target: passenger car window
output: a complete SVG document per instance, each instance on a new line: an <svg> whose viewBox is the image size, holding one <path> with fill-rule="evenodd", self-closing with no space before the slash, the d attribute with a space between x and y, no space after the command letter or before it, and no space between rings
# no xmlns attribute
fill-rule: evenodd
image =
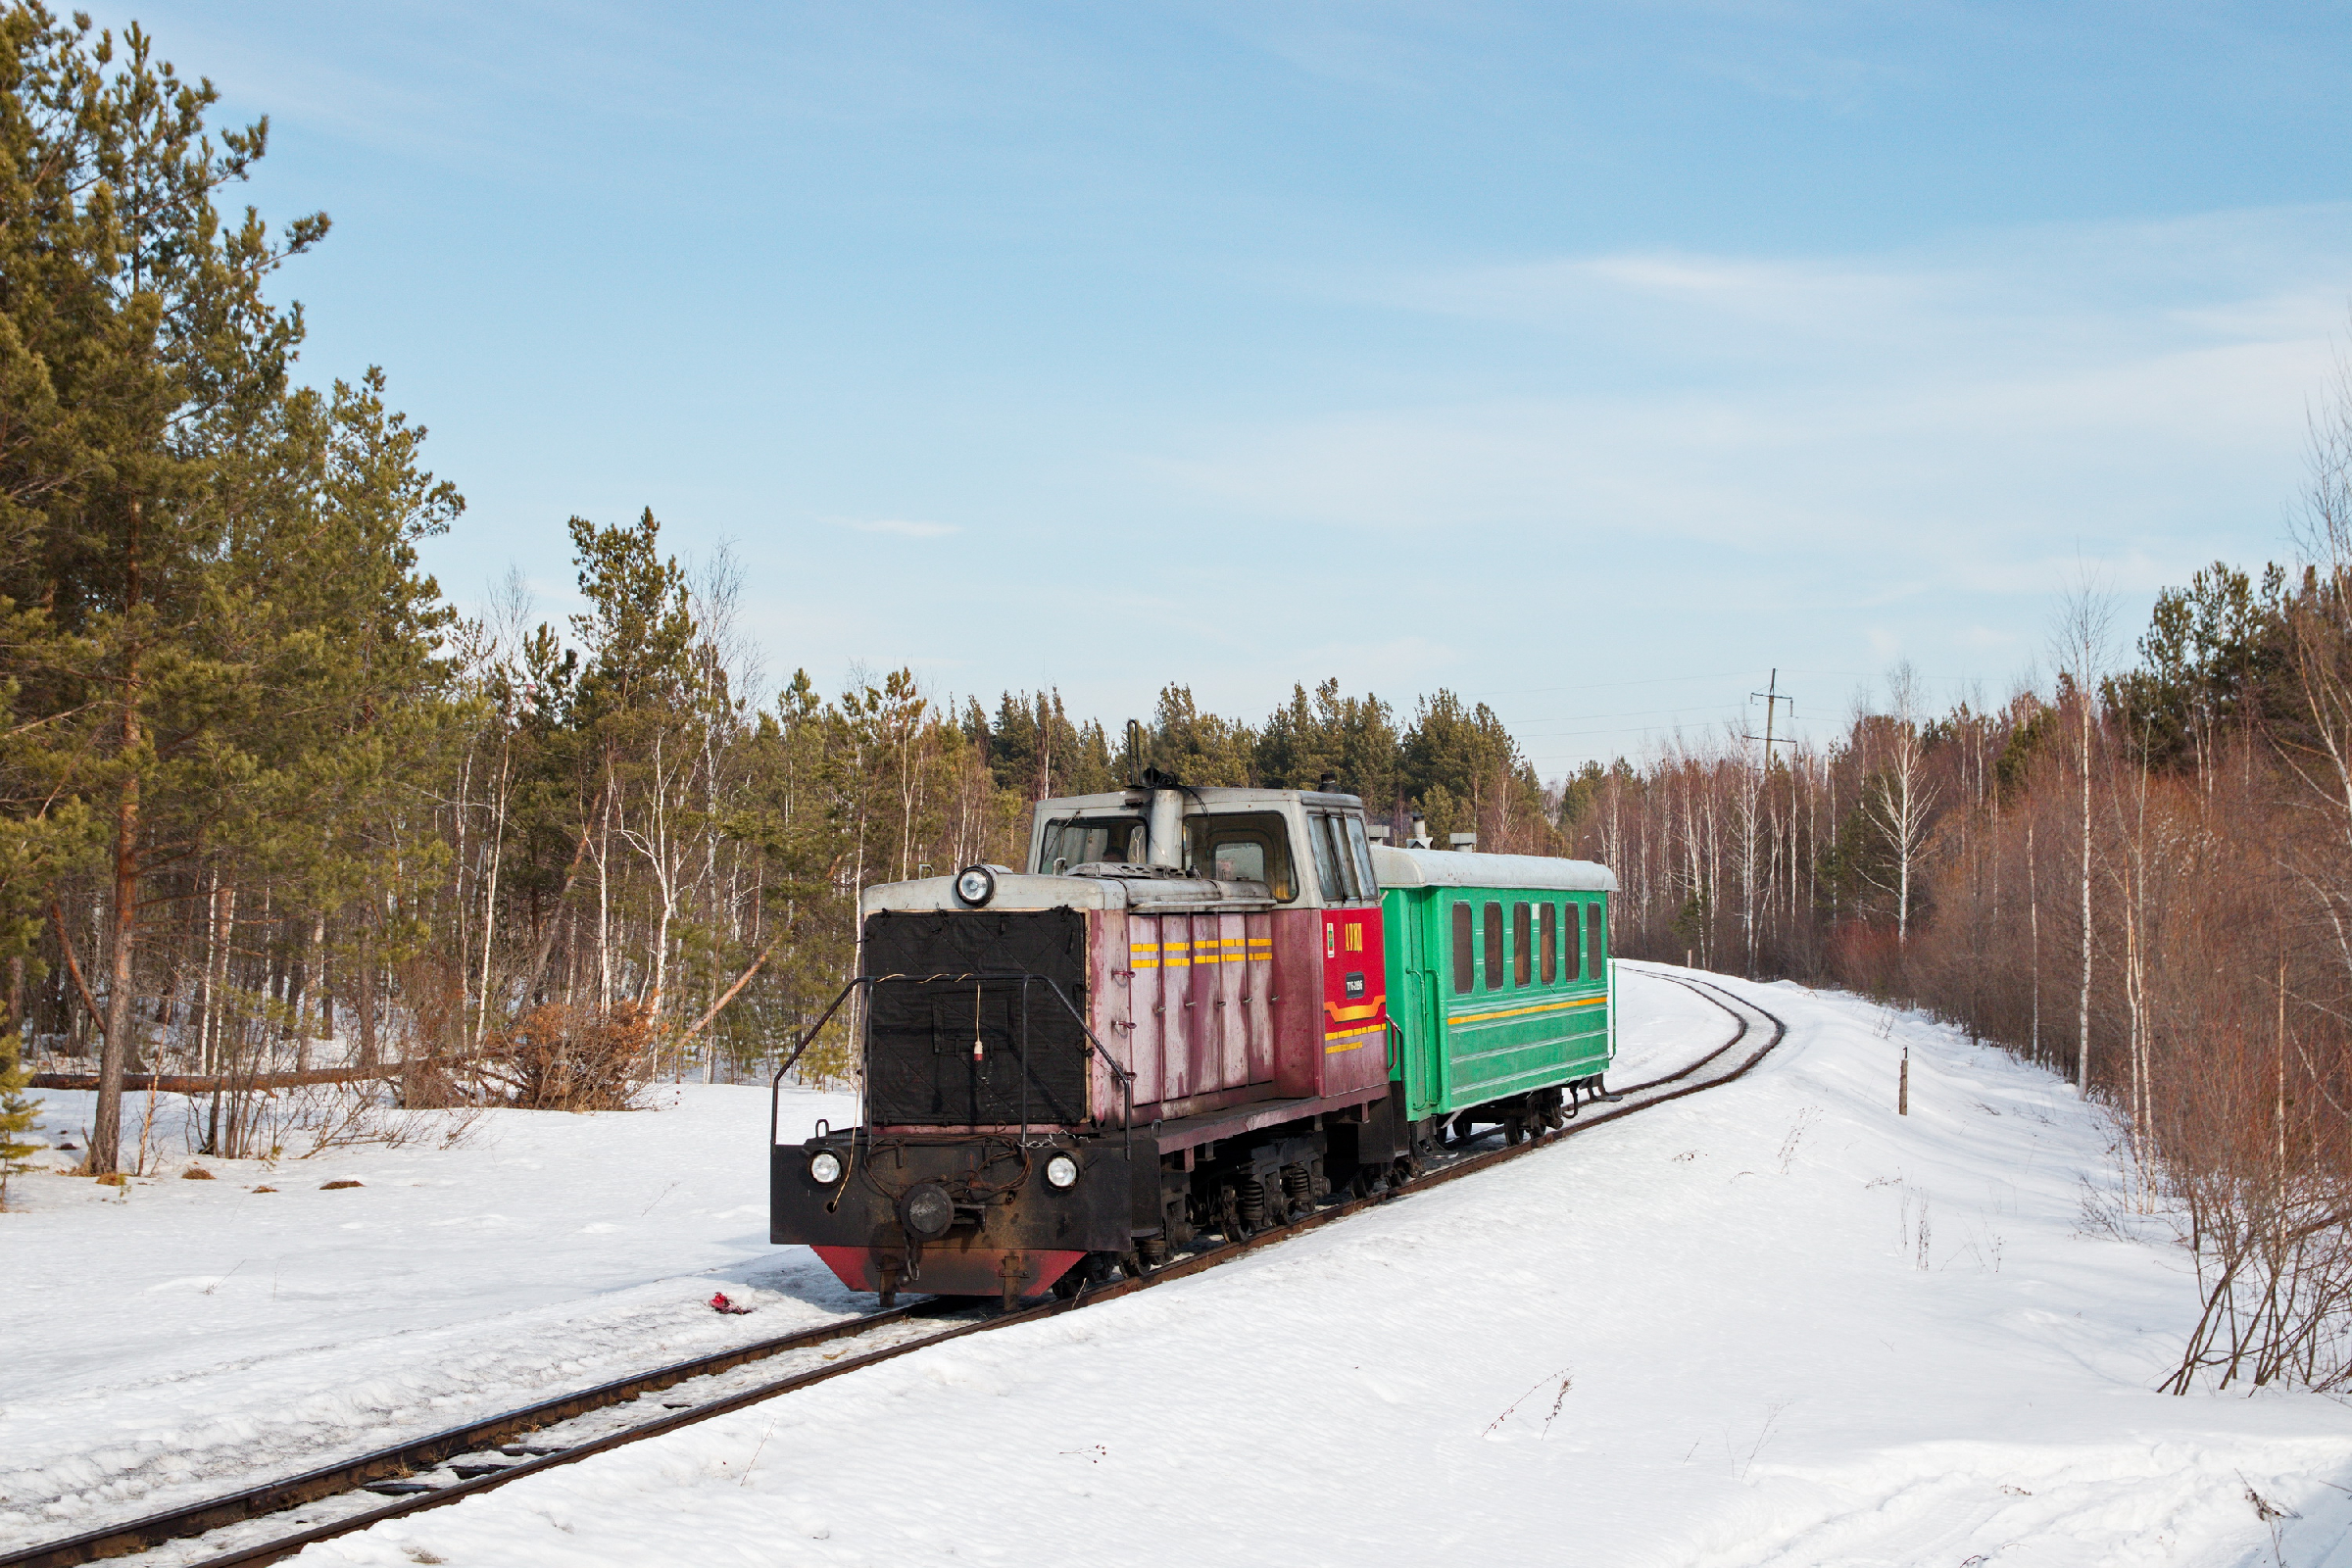
<svg viewBox="0 0 2352 1568"><path fill-rule="evenodd" d="M1596 980L1605 978L1607 951L1604 904L1595 902L1590 908L1590 929L1589 956L1590 977Z"/></svg>
<svg viewBox="0 0 2352 1568"><path fill-rule="evenodd" d="M1579 979L1580 951L1584 936L1585 907L1581 905L1571 904L1566 910L1566 923L1564 930L1566 949L1566 979L1573 984Z"/></svg>
<svg viewBox="0 0 2352 1568"><path fill-rule="evenodd" d="M1525 903L1515 903L1512 911L1512 954L1514 986L1524 988L1530 983L1532 951L1531 930L1531 906Z"/></svg>
<svg viewBox="0 0 2352 1568"><path fill-rule="evenodd" d="M1473 909L1468 902L1456 902L1451 908L1453 988L1456 995L1468 995L1474 990L1475 962L1473 940Z"/></svg>
<svg viewBox="0 0 2352 1568"><path fill-rule="evenodd" d="M1485 978L1487 991L1500 991L1504 984L1504 953L1502 908L1500 903L1489 902L1484 906L1485 946Z"/></svg>
<svg viewBox="0 0 2352 1568"><path fill-rule="evenodd" d="M1548 986L1556 982L1558 970L1558 906L1549 902L1540 906L1541 983Z"/></svg>

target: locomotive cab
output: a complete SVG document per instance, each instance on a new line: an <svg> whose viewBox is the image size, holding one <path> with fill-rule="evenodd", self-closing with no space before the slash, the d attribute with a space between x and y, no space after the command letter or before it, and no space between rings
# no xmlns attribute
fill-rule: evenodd
<svg viewBox="0 0 2352 1568"><path fill-rule="evenodd" d="M1338 792L1145 787L1039 803L1025 870L992 866L866 889L860 900L858 1028L864 1124L771 1150L771 1241L809 1244L853 1290L1001 1296L1007 1304L1066 1281L1144 1267L1206 1228L1234 1236L1303 1210L1332 1186L1396 1157L1400 1124L1388 1101L1391 1060L1379 893L1360 800Z"/></svg>

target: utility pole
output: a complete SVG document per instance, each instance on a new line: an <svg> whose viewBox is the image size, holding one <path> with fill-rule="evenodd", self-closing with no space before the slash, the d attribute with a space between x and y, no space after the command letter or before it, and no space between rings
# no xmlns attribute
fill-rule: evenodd
<svg viewBox="0 0 2352 1568"><path fill-rule="evenodd" d="M1744 861L1741 919L1746 939L1746 970L1751 979L1755 971L1758 918L1755 864L1756 831L1753 803L1764 799L1768 815L1775 744L1794 744L1791 740L1775 738L1775 722L1781 703L1788 703L1793 720L1793 698L1779 694L1777 666L1772 669L1766 693L1750 692L1749 701L1762 697L1766 702L1766 725L1763 737L1742 731L1742 739L1763 742L1764 760L1755 780L1756 797L1750 797L1751 810L1743 831ZM1776 895L1768 886L1763 895L1767 906L1764 912L1768 920ZM1795 886L1795 869L1792 843L1791 848L1790 886ZM1771 830L1777 850L1780 830L1776 822ZM1793 823L1795 798L1792 782L1790 818Z"/></svg>
<svg viewBox="0 0 2352 1568"><path fill-rule="evenodd" d="M1767 774L1772 764L1772 747L1777 744L1795 744L1791 739L1774 739L1774 722L1779 705L1787 703L1793 720L1793 698L1777 693L1777 667L1772 669L1767 692L1762 693L1750 692L1750 699L1763 698L1767 703L1767 717L1765 734L1760 737L1750 734L1742 734L1744 739L1761 740L1765 747L1765 769Z"/></svg>

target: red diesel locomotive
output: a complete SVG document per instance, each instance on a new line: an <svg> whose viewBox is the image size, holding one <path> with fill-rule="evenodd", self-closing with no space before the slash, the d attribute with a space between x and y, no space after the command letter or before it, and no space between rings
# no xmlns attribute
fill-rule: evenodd
<svg viewBox="0 0 2352 1568"><path fill-rule="evenodd" d="M1368 1192L1411 1162L1414 1133L1390 1091L1392 1050L1380 899L1361 801L1344 793L1185 787L1152 776L1123 792L1050 801L1037 808L1027 871L991 866L866 890L860 904L859 1019L865 1124L771 1149L771 1240L810 1245L848 1286L892 1299L899 1289L1018 1298L1149 1266L1203 1230L1237 1237L1303 1211L1338 1183Z"/></svg>

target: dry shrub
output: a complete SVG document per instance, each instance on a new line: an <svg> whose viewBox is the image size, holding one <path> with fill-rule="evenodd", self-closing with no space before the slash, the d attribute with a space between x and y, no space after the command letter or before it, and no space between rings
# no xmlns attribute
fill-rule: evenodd
<svg viewBox="0 0 2352 1568"><path fill-rule="evenodd" d="M1849 986L1877 1000L1906 995L1902 982L1905 954L1894 930L1859 919L1844 919L1831 927L1827 944L1833 968Z"/></svg>
<svg viewBox="0 0 2352 1568"><path fill-rule="evenodd" d="M2242 1168L2194 1170L2177 1179L2178 1219L2195 1258L2203 1309L2175 1372L2162 1388L2184 1394L2202 1378L2221 1390L2242 1380L2256 1387L2287 1383L2330 1392L2352 1386L2352 1185L2339 1172L2310 1168L2270 1171Z"/></svg>
<svg viewBox="0 0 2352 1568"><path fill-rule="evenodd" d="M403 1094L395 1101L371 1084L303 1086L290 1093L285 1125L310 1132L313 1140L304 1159L332 1149L371 1145L393 1148L423 1144L445 1150L462 1147L470 1141L483 1114L475 1097L468 1097L443 1074L434 1074L441 1090L451 1097L434 1105L420 1105Z"/></svg>
<svg viewBox="0 0 2352 1568"><path fill-rule="evenodd" d="M470 1067L470 1063L440 1057L413 1057L402 1063L397 1083L397 1104L404 1109L436 1110L479 1105L483 1100L478 1090L460 1076L458 1069Z"/></svg>
<svg viewBox="0 0 2352 1568"><path fill-rule="evenodd" d="M501 1102L518 1108L587 1111L636 1108L650 1070L653 1015L643 1005L623 1003L601 1014L591 1009L550 1003L525 1014L489 1042L473 1069Z"/></svg>

